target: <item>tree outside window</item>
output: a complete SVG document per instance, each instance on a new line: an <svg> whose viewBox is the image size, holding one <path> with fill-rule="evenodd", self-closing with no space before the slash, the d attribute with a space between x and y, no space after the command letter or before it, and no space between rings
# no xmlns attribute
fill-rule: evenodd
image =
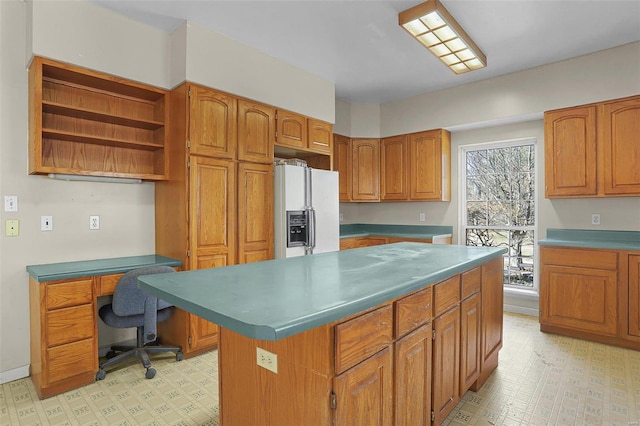
<svg viewBox="0 0 640 426"><path fill-rule="evenodd" d="M521 288L534 288L535 210L535 144L530 140L525 143L506 143L482 149L471 147L464 149L465 166L463 172L466 189L464 196L465 213L464 218L466 246L479 246L505 247L509 250L504 256L504 284Z"/></svg>

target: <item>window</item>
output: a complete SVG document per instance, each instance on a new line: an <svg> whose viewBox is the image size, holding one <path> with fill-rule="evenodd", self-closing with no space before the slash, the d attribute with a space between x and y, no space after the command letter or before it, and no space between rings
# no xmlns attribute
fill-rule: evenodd
<svg viewBox="0 0 640 426"><path fill-rule="evenodd" d="M534 266L536 209L535 204L535 139L522 140L462 147L463 168L461 166L462 180L466 186L466 191L461 191L463 211L462 217L464 236L467 246L487 246L504 247L508 249L504 257L504 286L534 290Z"/></svg>

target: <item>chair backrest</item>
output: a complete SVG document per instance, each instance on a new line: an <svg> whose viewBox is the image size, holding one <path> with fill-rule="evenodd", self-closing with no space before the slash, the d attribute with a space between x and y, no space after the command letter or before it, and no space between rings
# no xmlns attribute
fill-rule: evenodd
<svg viewBox="0 0 640 426"><path fill-rule="evenodd" d="M138 288L137 283L138 277L142 275L158 274L162 273L175 272L173 268L169 266L153 266L135 269L125 273L118 282L114 291L112 305L113 312L117 315L122 316L144 314L145 308L145 302L147 298L154 297ZM157 300L157 311L174 305L162 300Z"/></svg>

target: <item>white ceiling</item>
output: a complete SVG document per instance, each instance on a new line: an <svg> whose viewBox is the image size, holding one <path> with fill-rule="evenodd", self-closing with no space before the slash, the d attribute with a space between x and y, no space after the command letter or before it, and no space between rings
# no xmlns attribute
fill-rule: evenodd
<svg viewBox="0 0 640 426"><path fill-rule="evenodd" d="M106 7L136 20L170 32L187 19L335 83L337 99L357 103L380 103L490 78L590 53L640 40L640 0L442 0L445 6L487 56L488 67L457 76L404 31L398 24L397 13L422 2L398 0L309 0L286 1L264 0L207 1L179 0L92 0Z"/></svg>

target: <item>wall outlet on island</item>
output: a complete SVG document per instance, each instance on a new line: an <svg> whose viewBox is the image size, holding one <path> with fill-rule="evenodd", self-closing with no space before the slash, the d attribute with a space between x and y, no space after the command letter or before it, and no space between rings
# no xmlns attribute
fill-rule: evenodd
<svg viewBox="0 0 640 426"><path fill-rule="evenodd" d="M425 222L425 213L421 212L420 214L419 212L419 221L421 222Z"/></svg>
<svg viewBox="0 0 640 426"><path fill-rule="evenodd" d="M257 355L257 365L269 370L277 374L277 354L272 353L265 350L259 347L256 347Z"/></svg>

